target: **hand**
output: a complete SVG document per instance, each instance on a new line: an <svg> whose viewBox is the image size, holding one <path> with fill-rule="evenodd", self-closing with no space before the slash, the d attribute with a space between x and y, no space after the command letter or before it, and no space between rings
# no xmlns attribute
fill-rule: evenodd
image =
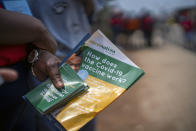
<svg viewBox="0 0 196 131"><path fill-rule="evenodd" d="M73 70L78 71L79 71L81 63L82 60L80 56L78 56L74 53L66 62L68 64L72 67Z"/></svg>
<svg viewBox="0 0 196 131"><path fill-rule="evenodd" d="M55 86L55 87L60 88L62 88L64 85L59 72L58 67L58 63L59 65L61 61L56 56L49 52L45 50L41 50L39 55L39 59L34 63L32 69L33 67L33 71L38 79L41 81L43 81L49 76Z"/></svg>
<svg viewBox="0 0 196 131"><path fill-rule="evenodd" d="M3 84L4 81L9 82L15 81L18 77L18 74L15 70L6 68L1 68L0 71L0 75L3 79L2 83L0 83L0 85Z"/></svg>

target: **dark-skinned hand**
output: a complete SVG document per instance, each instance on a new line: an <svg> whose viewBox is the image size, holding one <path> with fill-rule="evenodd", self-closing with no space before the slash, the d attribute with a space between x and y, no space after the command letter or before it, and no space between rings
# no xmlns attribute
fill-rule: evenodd
<svg viewBox="0 0 196 131"><path fill-rule="evenodd" d="M61 78L58 68L58 64L60 64L60 59L56 57L56 56L49 52L45 50L41 50L40 52L39 59L34 63L32 69L33 67L33 71L38 79L38 80L43 81L48 77L50 77L50 78L55 86L55 87L60 88L61 88L65 85L64 84Z"/></svg>

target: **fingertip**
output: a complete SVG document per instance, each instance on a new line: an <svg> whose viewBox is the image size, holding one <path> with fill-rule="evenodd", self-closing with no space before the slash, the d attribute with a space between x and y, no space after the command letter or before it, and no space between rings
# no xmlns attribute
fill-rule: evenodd
<svg viewBox="0 0 196 131"><path fill-rule="evenodd" d="M4 68L5 69L1 69L0 73L4 79L6 81L11 82L17 80L18 76L18 75L17 71L16 71L12 69L8 69Z"/></svg>
<svg viewBox="0 0 196 131"><path fill-rule="evenodd" d="M58 88L62 88L64 85L62 81L58 81L56 85L57 87Z"/></svg>
<svg viewBox="0 0 196 131"><path fill-rule="evenodd" d="M10 71L10 77L9 75L10 81L14 81L18 79L19 75L18 77L18 72L14 70Z"/></svg>

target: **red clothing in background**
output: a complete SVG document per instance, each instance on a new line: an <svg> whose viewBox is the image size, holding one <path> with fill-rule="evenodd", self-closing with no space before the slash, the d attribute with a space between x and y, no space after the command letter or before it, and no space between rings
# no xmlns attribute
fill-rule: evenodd
<svg viewBox="0 0 196 131"><path fill-rule="evenodd" d="M1 40L0 42L0 67L3 66L5 66L10 65L25 59L26 55L27 55L26 50L26 45L22 44L24 45L20 44L22 45L1 45ZM0 4L0 8L2 8L1 2Z"/></svg>
<svg viewBox="0 0 196 131"><path fill-rule="evenodd" d="M3 66L5 66L10 65L25 59L27 54L26 51L26 46L24 45L12 45L10 46L0 46L0 67Z"/></svg>
<svg viewBox="0 0 196 131"><path fill-rule="evenodd" d="M187 20L184 21L180 23L182 27L183 27L186 32L188 32L192 30L192 25L191 21L187 19Z"/></svg>

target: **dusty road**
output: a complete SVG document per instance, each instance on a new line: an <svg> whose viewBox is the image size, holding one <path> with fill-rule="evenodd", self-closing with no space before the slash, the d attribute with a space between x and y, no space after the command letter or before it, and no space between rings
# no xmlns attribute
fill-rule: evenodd
<svg viewBox="0 0 196 131"><path fill-rule="evenodd" d="M97 131L196 131L196 53L193 53L182 48L171 44L167 44L159 48L143 49L135 51L126 51L126 54L138 65L146 72L145 76L141 79L131 88L116 101L106 109L98 115L97 124Z"/></svg>

